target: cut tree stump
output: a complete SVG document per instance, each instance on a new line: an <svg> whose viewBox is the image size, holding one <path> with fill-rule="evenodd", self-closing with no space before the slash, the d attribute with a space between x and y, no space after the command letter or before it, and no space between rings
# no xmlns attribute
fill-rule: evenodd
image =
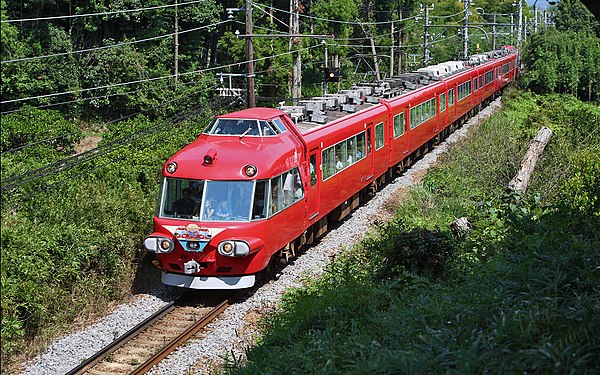
<svg viewBox="0 0 600 375"><path fill-rule="evenodd" d="M464 237L468 235L472 228L472 226L467 217L462 217L460 218L455 220L450 223L450 228L453 234L457 237Z"/></svg>

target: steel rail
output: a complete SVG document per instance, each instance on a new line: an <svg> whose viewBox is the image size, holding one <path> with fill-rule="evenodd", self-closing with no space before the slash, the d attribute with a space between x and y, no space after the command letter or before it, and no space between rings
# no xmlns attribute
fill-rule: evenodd
<svg viewBox="0 0 600 375"><path fill-rule="evenodd" d="M131 374L134 375L143 374L149 371L153 366L157 364L170 354L174 350L204 327L228 307L235 296L240 295L237 292L235 295L225 300L211 310L209 313L204 316L197 322L188 328L178 336L162 348L159 352L135 369Z"/></svg>
<svg viewBox="0 0 600 375"><path fill-rule="evenodd" d="M94 355L86 360L78 366L67 373L67 375L77 375L85 373L86 371L94 366L104 359L111 353L120 347L141 332L149 327L175 309L175 301L173 301L128 331L113 342L102 349Z"/></svg>

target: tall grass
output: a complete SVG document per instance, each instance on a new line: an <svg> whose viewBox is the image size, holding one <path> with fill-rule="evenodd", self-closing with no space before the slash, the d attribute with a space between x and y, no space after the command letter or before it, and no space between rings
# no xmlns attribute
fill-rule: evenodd
<svg viewBox="0 0 600 375"><path fill-rule="evenodd" d="M365 240L332 263L324 277L286 295L275 313L265 319L260 344L249 351L247 364L233 369L234 373L357 373L594 373L600 366L600 338L595 334L600 328L600 228L597 201L599 179L596 129L598 109L573 100L513 93L505 104L506 109L472 132L469 138L449 152L443 164L425 177L424 186L416 189L408 200L400 205L396 219L375 228ZM559 128L535 170L535 174L550 177L534 179L527 196L506 195L504 190L531 138L538 129L540 117L552 128L552 122L576 121L577 127ZM453 238L447 224L456 216L468 216L475 227L466 239ZM585 118L578 116L578 108L592 115Z"/></svg>

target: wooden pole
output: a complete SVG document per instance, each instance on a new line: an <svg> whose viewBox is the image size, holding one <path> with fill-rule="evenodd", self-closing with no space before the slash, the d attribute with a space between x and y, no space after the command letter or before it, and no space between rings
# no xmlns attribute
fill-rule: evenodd
<svg viewBox="0 0 600 375"><path fill-rule="evenodd" d="M539 158L544 150L552 135L552 130L544 126L539 131L531 143L522 161L520 170L514 178L508 183L508 189L514 192L520 193L524 193L527 188L529 179Z"/></svg>

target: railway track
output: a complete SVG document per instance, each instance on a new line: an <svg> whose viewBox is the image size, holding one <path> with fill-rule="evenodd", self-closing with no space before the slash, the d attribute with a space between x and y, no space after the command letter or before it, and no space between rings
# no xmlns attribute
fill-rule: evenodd
<svg viewBox="0 0 600 375"><path fill-rule="evenodd" d="M228 292L227 294L221 293L200 305L189 297L185 296L167 305L91 357L67 374L72 375L89 374L96 375L129 374L141 374L145 373L176 349L192 337L222 312L244 292Z"/></svg>

